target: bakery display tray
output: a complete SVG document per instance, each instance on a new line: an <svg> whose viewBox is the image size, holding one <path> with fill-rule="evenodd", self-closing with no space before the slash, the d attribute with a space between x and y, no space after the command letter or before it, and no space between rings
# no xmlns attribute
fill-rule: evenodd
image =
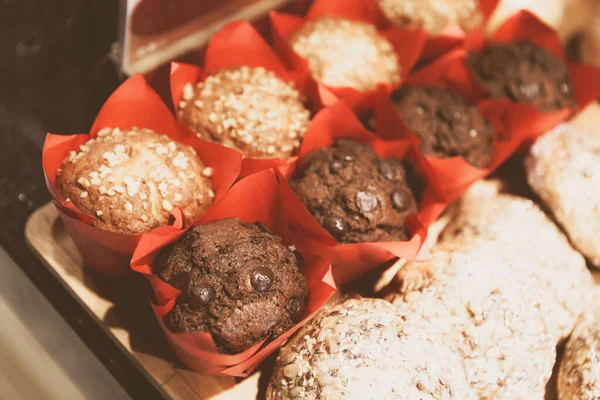
<svg viewBox="0 0 600 400"><path fill-rule="evenodd" d="M268 372L272 365L273 356L266 360L260 368L246 379L206 376L195 373L178 362L168 347L157 324L147 299L146 281L142 277L133 274L124 278L114 279L98 276L82 266L82 260L59 217L53 204L49 203L34 212L27 222L25 229L26 240L35 254L41 259L53 276L77 302L83 306L97 323L100 331L116 344L124 353L133 366L141 371L166 399L186 400L209 399L243 399L262 398L268 379ZM580 114L573 123L579 127L587 130L594 129L600 124L600 106L594 103ZM524 180L508 164L498 174L504 181L517 176L513 183L522 187ZM555 399L552 379L548 386L546 399ZM444 222L441 220L430 228L434 232L439 231ZM592 270L595 279L600 285L600 270Z"/></svg>

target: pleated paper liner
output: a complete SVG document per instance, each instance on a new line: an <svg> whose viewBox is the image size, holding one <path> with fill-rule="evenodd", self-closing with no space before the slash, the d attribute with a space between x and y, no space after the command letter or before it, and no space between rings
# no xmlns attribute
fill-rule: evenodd
<svg viewBox="0 0 600 400"><path fill-rule="evenodd" d="M265 339L243 352L231 355L219 353L212 337L209 333L173 333L163 323L164 316L174 307L179 291L152 274L151 266L156 256L162 248L178 240L187 230L174 226L165 226L142 236L131 262L131 268L145 276L151 284L154 294L154 299L151 303L159 323L171 347L179 359L192 369L203 374L245 377L255 369L264 359L275 351L329 299L336 289L331 274L331 268L329 262L299 248L304 260L301 272L306 279L308 287L308 297L305 318L287 332L271 341ZM296 244L288 229L289 221L289 205L285 203L279 183L273 170L263 170L242 179L229 190L226 195L199 219L193 225L206 223L232 217L248 222L260 221L283 239L287 245ZM297 235L303 235L298 230Z"/></svg>
<svg viewBox="0 0 600 400"><path fill-rule="evenodd" d="M339 285L359 278L369 271L397 257L409 260L425 258L429 255L422 248L427 235L427 228L441 213L446 206L446 202L441 192L441 187L431 166L409 140L383 141L363 127L348 105L342 101L321 111L315 118L311 128L320 132L309 136L311 141L306 141L297 163L301 165L303 159L308 153L321 147L329 147L337 140L343 138L353 139L370 144L378 155L385 158L393 156L409 162L424 183L419 206L418 213L409 216L407 220L407 228L411 235L410 240L391 242L359 243L340 244L314 218L286 182L294 173L296 166L281 174L282 188L286 203L294 205L288 208L294 213L290 217L293 234L297 230L302 235L294 235L297 245L332 261L333 276Z"/></svg>
<svg viewBox="0 0 600 400"><path fill-rule="evenodd" d="M407 80L406 85L417 86L432 86L455 92L462 95L479 108L482 114L494 125L495 133L493 144L493 156L488 168L479 168L470 164L461 156L443 158L424 155L434 170L443 190L445 196L449 202L459 197L472 183L487 176L502 164L518 147L523 139L520 135L504 131L507 127L502 123L506 116L492 114L499 110L503 110L502 104L508 107L508 102L499 100L480 100L473 97L468 76L468 70L463 62L467 52L463 49L455 49L424 68L418 71ZM374 117L376 134L386 140L412 140L416 146L420 146L420 140L411 131L395 108L389 95L384 91L379 91L376 103ZM446 80L446 75L451 75L454 79Z"/></svg>
<svg viewBox="0 0 600 400"><path fill-rule="evenodd" d="M47 187L60 216L83 259L85 265L99 273L114 276L129 273L129 260L141 235L122 234L94 227L94 217L86 214L74 206L72 202L66 202L56 187L56 171L71 151L79 151L81 146L90 139L96 137L99 130L106 127L128 130L134 127L147 128L168 136L177 142L192 146L207 166L213 168L212 183L216 201L221 198L239 175L241 160L238 153L192 136L186 136L179 130L176 122L169 110L141 76L136 75L124 82L108 99L98 114L89 134L65 135L48 134L43 147L42 160Z"/></svg>
<svg viewBox="0 0 600 400"><path fill-rule="evenodd" d="M467 37L464 45L466 52L462 58L458 58L455 62L466 64L466 57L469 52L481 50L488 45L500 43L508 43L516 41L526 41L543 48L556 56L566 64L569 70L574 90L576 102L576 110L568 107L552 112L543 112L533 105L504 100L490 99L486 101L486 117L502 127L501 131L524 138L525 141L530 141L553 128L561 122L570 118L600 96L600 69L594 67L572 62L567 59L557 32L545 24L531 12L523 10L518 12L503 23L492 37L486 41L481 31L473 31ZM460 75L463 68L451 68L444 78L451 85L470 87L470 97L475 98L483 98L488 94L470 74Z"/></svg>
<svg viewBox="0 0 600 400"><path fill-rule="evenodd" d="M313 115L322 108L321 96L333 96L323 88L319 89L316 83L307 72L293 72L288 70L278 56L259 34L251 24L245 21L237 21L227 25L212 37L206 50L205 63L203 67L173 62L170 76L173 105L176 111L183 96L183 89L188 82L194 86L205 79L207 75L221 69L228 69L242 66L261 67L273 72L284 81L293 83L295 88L304 96L306 105ZM241 177L266 169L287 165L294 162L295 157L285 160L275 158L271 159L261 159L244 157L242 161ZM334 101L328 97L329 102Z"/></svg>
<svg viewBox="0 0 600 400"><path fill-rule="evenodd" d="M327 15L377 24L379 17L378 11L370 0L356 0L352 1L340 0L315 0L305 17L276 12L271 12L270 16L272 41L275 49L288 67L295 71L308 71L307 61L294 52L288 42L291 35L301 27L306 21ZM392 28L378 31L379 34L387 39L392 45L397 55L401 69L401 78L399 83L395 85L381 85L390 93L402 84L421 55L426 37L425 31L419 30L414 30ZM358 114L362 115L370 111L374 103L376 91L360 91L347 87L332 87L326 86L337 98L345 100ZM329 96L333 101L323 98L324 104L329 105L337 100Z"/></svg>

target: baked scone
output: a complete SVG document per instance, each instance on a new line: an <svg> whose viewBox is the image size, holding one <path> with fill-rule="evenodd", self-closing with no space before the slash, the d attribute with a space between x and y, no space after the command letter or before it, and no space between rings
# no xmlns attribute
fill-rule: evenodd
<svg viewBox="0 0 600 400"><path fill-rule="evenodd" d="M284 81L272 72L260 67L241 66L237 68L219 70L212 73L194 87L190 82L184 87L182 100L179 105L179 114L183 121L200 137L240 151L247 157L258 158L277 158L286 159L292 156L299 147L311 118L310 111L305 107L303 97L293 84Z"/></svg>
<svg viewBox="0 0 600 400"><path fill-rule="evenodd" d="M493 149L494 129L492 124L486 120L477 107L469 102L457 93L432 86L405 86L396 93L393 98L395 107L406 124L410 129L421 141L420 148L424 154L439 158L462 156L468 163L480 168L487 168L493 159Z"/></svg>
<svg viewBox="0 0 600 400"><path fill-rule="evenodd" d="M486 47L479 52L473 52L469 54L467 62L471 75L488 93L491 98L505 98L520 103L534 104L543 112L551 112L567 107L572 107L576 105L573 86L568 68L559 58L545 49L524 41L516 41L506 44L494 44Z"/></svg>
<svg viewBox="0 0 600 400"><path fill-rule="evenodd" d="M335 17L323 17L307 22L296 32L292 36L289 41L291 46L295 52L308 61L308 66L314 78L326 85L333 87L348 87L362 91L375 90L378 84L397 84L400 80L401 68L397 56L391 43L384 36L379 35L375 26L365 22L349 20Z"/></svg>
<svg viewBox="0 0 600 400"><path fill-rule="evenodd" d="M529 185L551 211L568 235L573 245L596 266L600 266L600 137L582 132L567 124L562 124L538 139L531 149L525 163Z"/></svg>
<svg viewBox="0 0 600 400"><path fill-rule="evenodd" d="M556 341L549 331L545 316L552 310L547 309L551 295L534 277L520 274L519 266L520 260L512 254L510 246L505 243L483 240L468 242L458 241L439 244L430 263L409 263L401 269L398 276L399 284L395 291L385 297L398 308L408 326L415 320L426 320L431 330L440 334L448 346L458 351L464 361L468 383L476 392L476 399L543 399L545 386L551 375L556 354L555 349Z"/></svg>
<svg viewBox="0 0 600 400"><path fill-rule="evenodd" d="M590 309L583 314L577 322L573 332L568 340L560 366L557 383L558 395L559 400L587 400L600 398L600 292L596 288L596 292L592 295L588 306Z"/></svg>
<svg viewBox="0 0 600 400"><path fill-rule="evenodd" d="M293 247L285 246L280 238L259 222L247 224L233 217L215 222L194 226L176 243L162 251L153 264L154 273L181 292L173 309L166 315L164 320L167 327L174 332L210 332L219 350L225 353L239 353L266 338L274 338L284 333L304 317L307 294L307 284L299 269L302 259Z"/></svg>
<svg viewBox="0 0 600 400"><path fill-rule="evenodd" d="M418 399L427 400L456 399L466 400L473 398L467 385L462 361L455 352L442 344L439 335L426 320L406 322L403 314L390 304L380 299L358 299L354 298L322 311L297 332L280 351L266 394L266 400L287 399L378 399Z"/></svg>
<svg viewBox="0 0 600 400"><path fill-rule="evenodd" d="M180 207L191 222L211 206L214 196L211 180L213 170L204 164L192 147L179 144L167 137L146 129L121 130L117 128L104 128L99 131L97 137L80 146L80 151L71 151L57 172L56 187L65 199L72 202L78 209L94 218L94 226L105 230L128 234L142 234L167 223L171 211L176 207Z"/></svg>
<svg viewBox="0 0 600 400"><path fill-rule="evenodd" d="M341 139L328 148L320 148L308 154L295 174L290 181L290 185L304 204L319 223L341 243L360 243L405 240L410 236L405 227L407 216L418 211L414 193L409 184L410 179L402 162L396 158L381 159L369 145L355 140Z"/></svg>
<svg viewBox="0 0 600 400"><path fill-rule="evenodd" d="M446 28L453 23L458 25L466 31L469 31L481 25L483 21L483 15L479 7L479 2L476 0L377 0L378 5L385 17L395 25L401 28L421 28L432 34L442 34Z"/></svg>
<svg viewBox="0 0 600 400"><path fill-rule="evenodd" d="M508 252L519 261L517 265L522 275L535 277L548 293L552 294L547 309L551 310L547 317L552 335L558 341L567 337L570 333L576 320L583 311L585 304L584 297L586 292L593 284L593 280L582 256L572 248L568 240L538 206L528 199L510 195L498 193L498 187L487 181L481 181L472 186L462 198L449 209L451 221L440 236L440 241L451 241L457 239L468 241L485 239L498 243L506 243Z"/></svg>

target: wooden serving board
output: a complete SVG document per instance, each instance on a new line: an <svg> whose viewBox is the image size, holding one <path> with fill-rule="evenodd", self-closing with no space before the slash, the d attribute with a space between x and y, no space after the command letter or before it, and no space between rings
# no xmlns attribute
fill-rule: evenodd
<svg viewBox="0 0 600 400"><path fill-rule="evenodd" d="M188 369L176 360L163 338L147 299L146 281L140 276L132 275L124 279L108 279L94 274L83 267L82 260L66 231L52 203L48 203L33 213L27 222L25 236L32 249L47 266L55 277L89 312L103 330L130 358L132 363L148 376L167 399L185 400L212 399L241 399L262 398L273 359L268 359L260 370L245 379L213 377L200 375ZM600 125L600 105L593 104L576 118L574 124L589 131ZM373 293L382 287L382 281L390 281L394 267L382 276L378 275L360 281L359 290L369 286L365 294ZM520 173L510 166L497 174L505 181L507 173L512 179ZM442 219L431 227L431 236L435 237L445 223ZM600 270L593 272L596 282L600 283ZM351 284L353 290L357 289L356 284ZM523 177L517 179L524 182Z"/></svg>

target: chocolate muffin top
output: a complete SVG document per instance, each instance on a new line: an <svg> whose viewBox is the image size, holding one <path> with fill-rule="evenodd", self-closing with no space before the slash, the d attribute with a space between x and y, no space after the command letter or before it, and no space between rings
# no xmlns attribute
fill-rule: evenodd
<svg viewBox="0 0 600 400"><path fill-rule="evenodd" d="M483 23L483 15L476 0L377 0L378 5L385 17L395 25L401 28L421 28L432 34L440 34L453 23L457 24L466 31L469 31Z"/></svg>
<svg viewBox="0 0 600 400"><path fill-rule="evenodd" d="M104 128L98 132L97 137L80 146L80 151L71 151L57 172L56 187L65 199L72 202L78 209L94 218L94 226L110 231L129 234L141 234L167 223L171 211L176 207L181 207L189 221L194 220L211 206L214 196L211 180L213 170L204 164L193 148L175 142L165 135L160 135L148 129L121 130L117 128Z"/></svg>
<svg viewBox="0 0 600 400"><path fill-rule="evenodd" d="M343 139L336 141L331 148L320 148L308 154L296 174L290 181L290 185L307 208L320 224L341 243L359 243L406 240L409 234L404 227L408 215L417 211L417 205L413 191L408 183L409 177L402 162L396 158L381 159L369 145L354 140Z"/></svg>
<svg viewBox="0 0 600 400"><path fill-rule="evenodd" d="M285 159L291 157L298 148L307 129L311 116L303 103L304 99L292 83L284 82L272 72L260 67L254 68L244 66L237 68L220 70L208 75L204 81L198 83L195 87L190 83L184 86L183 99L179 105L179 114L183 121L201 138L219 143L242 152L244 156L255 158L278 158Z"/></svg>
<svg viewBox="0 0 600 400"><path fill-rule="evenodd" d="M192 227L178 242L162 251L153 263L153 271L162 279L182 292L171 312L164 317L168 328L175 332L210 332L219 350L225 353L239 353L266 338L274 338L284 333L304 317L307 297L307 283L299 271L302 261L300 254L292 247L285 246L280 238L259 222L245 223L233 218L227 218L219 221Z"/></svg>
<svg viewBox="0 0 600 400"><path fill-rule="evenodd" d="M399 82L401 70L397 56L391 43L378 33L374 25L363 22L330 17L323 17L306 22L290 39L290 43L294 51L307 60L309 68L314 77L325 85L336 87L348 87L363 91L374 90L378 84L394 84Z"/></svg>
<svg viewBox="0 0 600 400"><path fill-rule="evenodd" d="M422 86L408 86L401 89L395 97L394 105L409 128L421 141L421 151L425 154L435 157L442 158L461 156L472 165L482 168L489 166L493 156L493 148L494 128L483 116L477 107L469 103L459 94L436 87Z"/></svg>
<svg viewBox="0 0 600 400"><path fill-rule="evenodd" d="M534 104L543 112L549 112L575 106L575 100L573 87L567 66L557 57L545 49L524 41L519 41L506 44L497 44L488 46L481 51L470 53L467 62L472 75L477 82L482 85L492 98L505 98L520 103Z"/></svg>

